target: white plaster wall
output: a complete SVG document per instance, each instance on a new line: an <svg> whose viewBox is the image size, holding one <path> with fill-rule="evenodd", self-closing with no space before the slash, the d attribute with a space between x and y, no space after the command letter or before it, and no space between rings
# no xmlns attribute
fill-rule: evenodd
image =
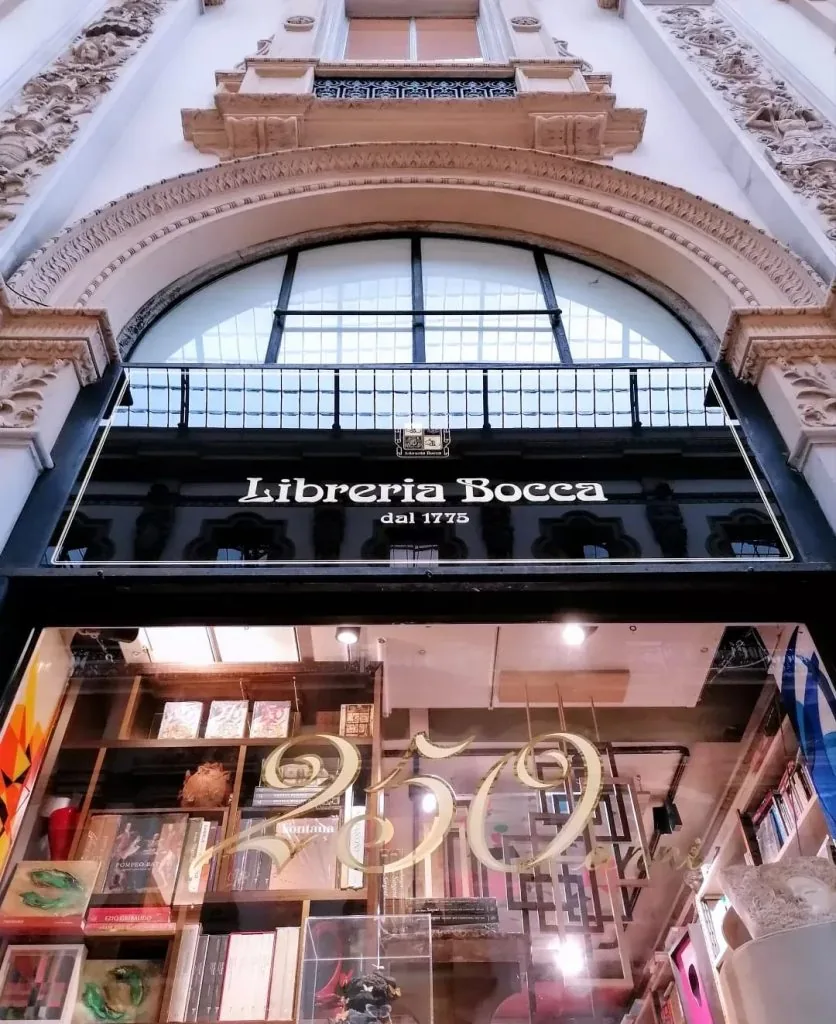
<svg viewBox="0 0 836 1024"><path fill-rule="evenodd" d="M183 139L180 112L183 107L212 107L216 70L230 70L246 56L255 53L258 40L272 35L279 23L280 0L229 0L223 6L207 8L183 39L177 57L159 76L130 121L80 198L68 220L68 224L117 197L162 179L215 164L215 157L200 153Z"/></svg>
<svg viewBox="0 0 836 1024"><path fill-rule="evenodd" d="M648 113L643 141L634 153L618 155L613 161L616 166L685 188L763 227L763 222L683 105L672 92L662 73L655 69L642 45L634 36L629 25L613 11L600 9L593 0L562 0L558 5L549 0L530 0L551 36L567 41L570 52L590 62L596 73L612 73L612 87L620 106L646 108Z"/></svg>

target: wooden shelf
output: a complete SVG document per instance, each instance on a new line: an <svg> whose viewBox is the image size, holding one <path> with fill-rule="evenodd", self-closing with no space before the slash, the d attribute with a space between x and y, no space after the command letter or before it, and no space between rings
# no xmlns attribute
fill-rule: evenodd
<svg viewBox="0 0 836 1024"><path fill-rule="evenodd" d="M237 748L241 747L274 749L289 738L300 740L309 739L312 745L321 748L327 745L325 741L316 741L313 734L304 733L294 737L282 738L254 738L248 737L233 739L213 739L199 738L187 740L144 738L81 740L64 742L61 750L89 750L110 749L119 750L190 749ZM358 746L372 746L373 738L365 737L351 739ZM294 749L295 753L302 746L301 742Z"/></svg>
<svg viewBox="0 0 836 1024"><path fill-rule="evenodd" d="M803 809L798 818L796 825L788 836L778 855L772 863L778 863L800 856L815 856L814 852L820 849L824 838L827 834L827 828L818 797L814 796Z"/></svg>
<svg viewBox="0 0 836 1024"><path fill-rule="evenodd" d="M217 905L255 904L277 902L299 902L304 900L341 902L365 902L367 898L367 890L280 890L224 891L207 892L203 899L188 906Z"/></svg>

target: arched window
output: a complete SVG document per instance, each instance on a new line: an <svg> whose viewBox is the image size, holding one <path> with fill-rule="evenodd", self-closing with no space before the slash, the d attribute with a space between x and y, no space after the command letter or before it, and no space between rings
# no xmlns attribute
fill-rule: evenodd
<svg viewBox="0 0 836 1024"><path fill-rule="evenodd" d="M451 237L411 236L338 243L291 252L238 269L194 291L164 313L148 329L130 354L132 363L239 365L246 364L299 365L474 364L705 363L707 359L687 327L662 305L638 287L593 266L531 248Z"/></svg>

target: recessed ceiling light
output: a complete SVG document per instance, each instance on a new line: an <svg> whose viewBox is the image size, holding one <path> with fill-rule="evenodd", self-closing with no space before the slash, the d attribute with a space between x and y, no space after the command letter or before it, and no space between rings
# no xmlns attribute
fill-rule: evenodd
<svg viewBox="0 0 836 1024"><path fill-rule="evenodd" d="M588 631L585 627L578 623L567 623L563 626L562 633L562 638L564 643L569 646L581 646L585 641L588 635Z"/></svg>
<svg viewBox="0 0 836 1024"><path fill-rule="evenodd" d="M336 630L336 640L346 645L352 645L358 642L360 637L360 631L359 627L347 626L339 626Z"/></svg>

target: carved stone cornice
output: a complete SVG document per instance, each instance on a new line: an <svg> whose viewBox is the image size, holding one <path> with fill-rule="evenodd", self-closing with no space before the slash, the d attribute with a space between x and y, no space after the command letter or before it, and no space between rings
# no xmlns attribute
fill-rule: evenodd
<svg viewBox="0 0 836 1024"><path fill-rule="evenodd" d="M64 361L56 360L46 364L24 358L12 363L0 363L0 437L2 437L2 429L15 428L30 428L34 426L44 401L45 391L50 381L55 380Z"/></svg>
<svg viewBox="0 0 836 1024"><path fill-rule="evenodd" d="M36 364L41 367L54 365L58 361L71 363L81 387L99 379L110 362L118 359L118 348L104 311L77 309L43 308L12 304L10 292L0 282L0 361L29 367Z"/></svg>
<svg viewBox="0 0 836 1024"><path fill-rule="evenodd" d="M505 193L534 194L598 213L643 233L657 233L703 272L721 276L737 297L737 306L756 306L763 303L749 285L767 278L773 291L782 295L788 305L821 305L826 289L814 271L777 241L740 218L684 190L606 165L534 151L483 145L391 143L324 147L248 158L193 172L153 185L111 203L61 232L22 265L10 281L24 297L46 303L66 278L84 263L91 269L76 292L73 284L72 301L87 306L104 281L154 244L213 216L228 218L236 210L249 210L287 196L347 190L385 184L465 185Z"/></svg>
<svg viewBox="0 0 836 1024"><path fill-rule="evenodd" d="M37 179L73 141L83 122L111 89L126 62L143 46L153 31L156 20L165 10L170 0L121 0L102 11L46 69L28 81L6 109L0 111L0 232L14 220L21 205L26 202Z"/></svg>
<svg viewBox="0 0 836 1024"><path fill-rule="evenodd" d="M836 359L836 289L832 288L826 302L819 306L738 311L732 318L721 348L721 354L738 378L756 385L766 365L783 361Z"/></svg>

